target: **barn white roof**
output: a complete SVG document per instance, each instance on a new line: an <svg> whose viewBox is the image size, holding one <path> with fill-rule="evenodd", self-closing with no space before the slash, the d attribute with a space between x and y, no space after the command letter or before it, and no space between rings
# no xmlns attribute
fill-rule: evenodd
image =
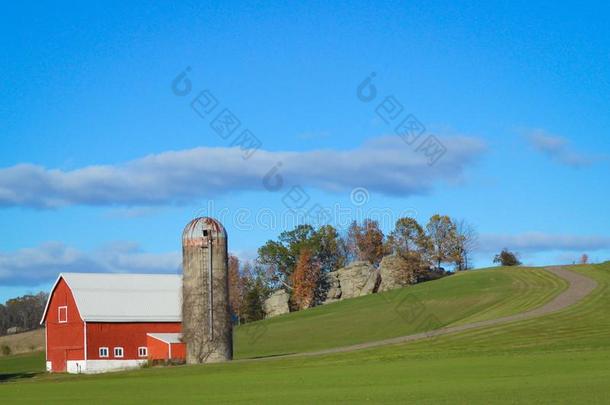
<svg viewBox="0 0 610 405"><path fill-rule="evenodd" d="M181 275L140 274L79 273L61 273L53 287L49 301L58 282L63 278L72 292L83 321L112 322L181 322ZM44 321L49 303L48 301L41 323Z"/></svg>

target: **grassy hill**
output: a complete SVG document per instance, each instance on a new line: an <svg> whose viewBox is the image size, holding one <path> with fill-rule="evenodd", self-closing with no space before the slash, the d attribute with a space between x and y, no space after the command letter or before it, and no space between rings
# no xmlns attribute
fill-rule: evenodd
<svg viewBox="0 0 610 405"><path fill-rule="evenodd" d="M25 332L12 335L0 336L0 347L7 346L10 348L11 354L20 354L44 350L45 337L44 334L44 328L31 331ZM1 351L0 356L2 356Z"/></svg>
<svg viewBox="0 0 610 405"><path fill-rule="evenodd" d="M520 312L540 306L565 289L567 285L565 281L542 269L522 268L494 268L461 273L442 279L405 288L343 301L240 326L235 330L235 358L248 358L309 351L344 346L395 337L430 330L445 326L495 318Z"/></svg>
<svg viewBox="0 0 610 405"><path fill-rule="evenodd" d="M605 402L610 393L607 383L610 377L610 315L607 310L610 305L610 264L593 266L578 266L575 270L597 280L599 284L595 291L581 302L561 312L533 319L479 329L417 342L347 353L311 357L238 361L226 364L142 370L94 376L44 376L0 385L0 397L7 400L59 402L94 400L102 402L160 402L164 401L201 402L228 402L247 401L271 403L359 402L476 403L590 403ZM474 312L468 311L469 303L479 303L475 296L488 294L495 289L484 281L481 289L457 291L446 286L473 277L498 277L506 270L469 273L417 287L423 289L446 288L444 295L430 290L424 302L446 308L442 302L454 303L454 313L440 318L441 322L456 323L504 315L539 305L565 287L551 276L547 281L556 287L521 287L517 295L493 293L498 299ZM275 342L280 348L277 352L304 350L319 346L331 333L318 338L322 328L306 330L284 319L298 318L307 323L309 317L332 318L335 311L353 312L344 308L349 302L358 312L364 310L358 302L367 302L374 297L365 298L269 320L265 334L254 341L252 348L237 348L239 354L256 355L270 350L271 344L261 342L290 335L297 343ZM366 332L356 330L369 328L370 323L363 322L354 331L361 336L379 336L377 332ZM516 270L507 277L531 277L527 270ZM548 277L544 272L530 271L537 277ZM368 312L366 320L383 314ZM295 335L295 329L306 335L303 339ZM509 282L510 286L521 285L516 279ZM237 334L246 333L243 327ZM371 301L370 305L384 305Z"/></svg>

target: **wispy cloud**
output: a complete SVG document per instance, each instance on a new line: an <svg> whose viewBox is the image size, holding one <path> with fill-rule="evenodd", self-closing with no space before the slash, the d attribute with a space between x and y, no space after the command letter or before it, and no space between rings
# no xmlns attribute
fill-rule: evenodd
<svg viewBox="0 0 610 405"><path fill-rule="evenodd" d="M536 150L544 154L556 162L568 166L578 168L588 166L603 159L599 156L589 155L575 151L567 139L563 137L550 134L543 130L535 130L528 133L526 137L531 146Z"/></svg>
<svg viewBox="0 0 610 405"><path fill-rule="evenodd" d="M502 248L506 248L520 252L527 252L532 253L550 251L565 251L588 252L606 249L610 249L610 237L602 236L588 236L551 234L539 232L530 232L516 235L494 234L482 234L479 238L479 251L484 252L499 252Z"/></svg>
<svg viewBox="0 0 610 405"><path fill-rule="evenodd" d="M0 253L0 284L7 285L31 286L54 280L60 272L117 272L140 273L171 273L175 274L180 271L181 257L179 252L157 253L151 253L143 252L137 244L132 242L115 242L90 252L84 252L59 242L48 242L36 247L20 249L13 252Z"/></svg>
<svg viewBox="0 0 610 405"><path fill-rule="evenodd" d="M434 166L429 166L425 156L412 150L397 137L381 137L368 142L357 148L342 150L319 150L300 152L258 150L249 160L244 160L241 149L221 147L216 148L202 147L188 150L164 152L116 165L89 166L69 171L54 169L26 163L0 170L0 206L21 206L41 208L51 208L74 205L115 206L144 206L188 203L201 198L213 198L229 192L264 189L262 178L281 161L280 174L286 182L333 192L341 192L364 186L371 191L388 195L407 196L426 193L441 182L455 182L461 180L465 169L482 154L485 146L477 138L455 137L441 139L448 151Z"/></svg>

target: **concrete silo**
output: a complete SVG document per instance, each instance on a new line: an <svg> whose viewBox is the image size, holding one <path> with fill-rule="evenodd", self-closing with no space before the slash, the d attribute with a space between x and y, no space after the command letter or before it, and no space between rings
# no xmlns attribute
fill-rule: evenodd
<svg viewBox="0 0 610 405"><path fill-rule="evenodd" d="M227 233L221 223L212 218L204 217L192 220L185 228L182 235L183 253L182 326L183 339L187 347L187 363L191 364L217 362L231 360L233 352L232 341L232 326L229 305Z"/></svg>

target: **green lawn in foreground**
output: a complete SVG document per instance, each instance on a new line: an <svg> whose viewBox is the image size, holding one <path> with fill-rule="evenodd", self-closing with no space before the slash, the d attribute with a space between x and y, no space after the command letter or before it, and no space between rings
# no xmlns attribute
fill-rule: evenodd
<svg viewBox="0 0 610 405"><path fill-rule="evenodd" d="M0 383L9 379L26 378L31 377L37 373L43 372L45 368L45 356L43 352L36 352L34 353L30 353L4 357L0 357Z"/></svg>
<svg viewBox="0 0 610 405"><path fill-rule="evenodd" d="M105 403L216 402L297 403L344 402L403 403L410 401L421 403L607 403L610 396L610 296L608 289L610 282L610 264L596 266L578 267L578 271L595 278L601 285L583 302L554 315L417 342L355 352L306 358L274 359L259 361L241 361L225 364L142 370L96 376L50 376L0 384L0 398L8 403L14 401L56 403L83 401Z"/></svg>
<svg viewBox="0 0 610 405"><path fill-rule="evenodd" d="M401 336L450 325L496 318L520 312L540 306L565 289L567 285L563 280L542 269L520 268L495 268L461 273L446 278L380 294L374 294L314 308L238 327L235 333L235 358L248 358L309 351L343 346Z"/></svg>

